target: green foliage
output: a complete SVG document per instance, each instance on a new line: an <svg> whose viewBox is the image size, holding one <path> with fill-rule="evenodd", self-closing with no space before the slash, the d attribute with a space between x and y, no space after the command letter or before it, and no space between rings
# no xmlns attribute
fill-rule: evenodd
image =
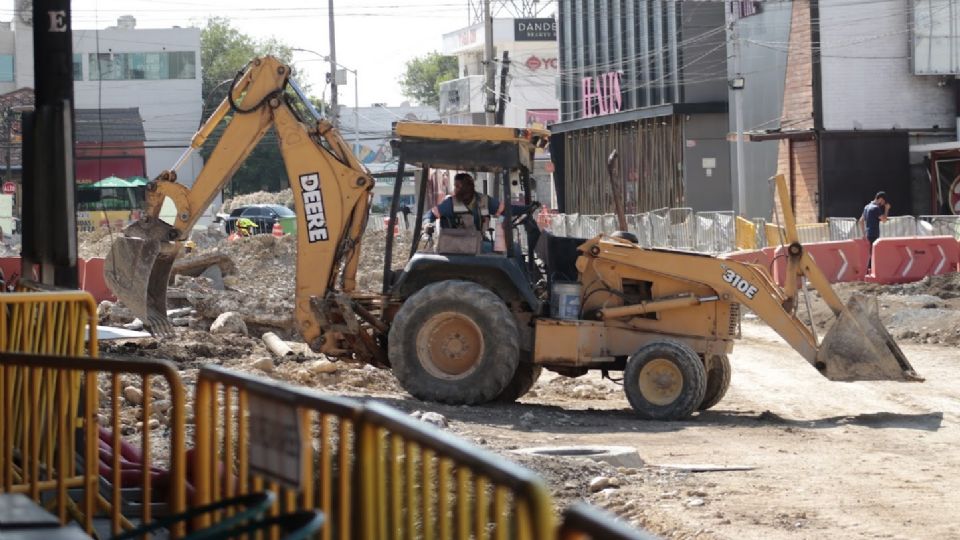
<svg viewBox="0 0 960 540"><path fill-rule="evenodd" d="M458 77L458 65L456 57L442 55L436 52L431 52L424 56L407 61L405 74L400 77L401 90L404 96L411 98L421 104L439 107L439 83Z"/></svg>
<svg viewBox="0 0 960 540"><path fill-rule="evenodd" d="M203 115L204 121L224 98L235 76L251 60L259 56L272 55L289 65L293 56L291 48L277 39L256 40L233 27L229 19L224 17L215 17L208 20L201 34L202 91L204 96ZM289 186L275 131L270 129L236 172L224 191L227 197L260 190L277 191ZM200 151L205 161L209 158L223 131L233 117L229 114L211 135ZM307 92L306 84L298 80L301 87Z"/></svg>

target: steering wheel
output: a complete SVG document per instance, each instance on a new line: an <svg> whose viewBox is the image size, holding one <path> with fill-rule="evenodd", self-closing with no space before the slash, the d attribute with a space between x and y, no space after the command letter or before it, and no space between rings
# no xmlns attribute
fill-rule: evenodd
<svg viewBox="0 0 960 540"><path fill-rule="evenodd" d="M535 211L542 206L540 202L534 201L525 206L516 213L514 214L511 226L513 227L517 227L532 216Z"/></svg>

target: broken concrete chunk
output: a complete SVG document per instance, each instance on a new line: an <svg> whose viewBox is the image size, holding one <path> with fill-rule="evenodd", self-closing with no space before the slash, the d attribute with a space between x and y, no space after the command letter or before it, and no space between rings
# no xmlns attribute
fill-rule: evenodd
<svg viewBox="0 0 960 540"><path fill-rule="evenodd" d="M610 478L603 476L599 476L592 479L589 483L589 491L595 493L604 490L610 486Z"/></svg>
<svg viewBox="0 0 960 540"><path fill-rule="evenodd" d="M135 405L140 405L143 401L143 394L141 390L133 386L129 386L124 389L123 394L127 401Z"/></svg>
<svg viewBox="0 0 960 540"><path fill-rule="evenodd" d="M268 373L274 371L275 366L272 358L267 357L263 357L258 359L253 362L252 367Z"/></svg>
<svg viewBox="0 0 960 540"><path fill-rule="evenodd" d="M418 418L423 422L434 425L441 428L445 428L448 427L448 422L447 418L440 414L435 412L425 412Z"/></svg>
<svg viewBox="0 0 960 540"><path fill-rule="evenodd" d="M241 315L235 312L226 312L219 315L211 326L209 331L213 334L229 334L234 333L248 335L247 327Z"/></svg>
<svg viewBox="0 0 960 540"><path fill-rule="evenodd" d="M338 367L336 363L325 360L319 360L308 365L307 367L311 373L316 374L333 373L337 371Z"/></svg>

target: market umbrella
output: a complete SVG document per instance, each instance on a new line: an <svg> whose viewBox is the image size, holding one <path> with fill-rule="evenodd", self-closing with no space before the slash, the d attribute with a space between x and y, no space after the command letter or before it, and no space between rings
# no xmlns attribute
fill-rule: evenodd
<svg viewBox="0 0 960 540"><path fill-rule="evenodd" d="M144 177L140 176L134 176L127 179L127 181L130 185L135 187L138 186L144 186L148 184L148 179Z"/></svg>
<svg viewBox="0 0 960 540"><path fill-rule="evenodd" d="M135 185L121 178L113 176L110 176L85 187L96 188L126 188L133 187Z"/></svg>

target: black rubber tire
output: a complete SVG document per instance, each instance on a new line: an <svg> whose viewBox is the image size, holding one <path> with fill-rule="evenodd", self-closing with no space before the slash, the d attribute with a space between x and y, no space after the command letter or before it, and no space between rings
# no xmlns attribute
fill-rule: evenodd
<svg viewBox="0 0 960 540"><path fill-rule="evenodd" d="M517 369L519 358L519 331L514 317L504 302L490 290L473 282L454 280L448 280L429 285L407 298L394 318L388 337L388 353L393 373L405 390L418 399L458 405L474 405L493 401L507 388ZM418 334L427 322L436 315L445 312L454 312L472 321L479 328L482 350L479 358L468 373L449 377L438 376L427 369L424 364L435 366L429 358L420 358L417 345Z"/></svg>
<svg viewBox="0 0 960 540"><path fill-rule="evenodd" d="M530 362L522 361L518 365L516 370L510 382L504 390L497 396L496 401L503 403L511 403L528 393L538 380L542 372L542 366Z"/></svg>
<svg viewBox="0 0 960 540"><path fill-rule="evenodd" d="M624 387L627 398L633 408L641 417L651 420L678 420L688 417L703 401L706 389L706 372L702 361L692 349L678 342L663 340L650 343L643 347L628 359L624 375ZM658 359L667 360L678 370L681 378L680 391L670 403L658 404L650 401L644 396L640 383L640 373L648 363Z"/></svg>
<svg viewBox="0 0 960 540"><path fill-rule="evenodd" d="M711 408L718 404L724 397L730 385L732 371L729 359L726 355L713 355L709 359L705 364L707 379L705 396L697 410L706 410Z"/></svg>

